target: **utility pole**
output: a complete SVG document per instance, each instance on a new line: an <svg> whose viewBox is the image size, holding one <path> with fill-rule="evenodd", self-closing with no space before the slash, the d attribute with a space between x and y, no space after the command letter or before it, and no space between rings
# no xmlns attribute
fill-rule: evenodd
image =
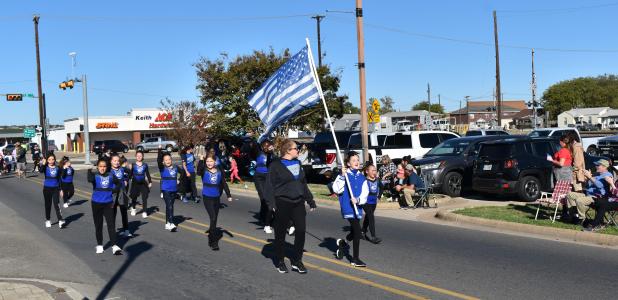
<svg viewBox="0 0 618 300"><path fill-rule="evenodd" d="M81 79L82 83L83 104L84 122L84 128L85 160L84 164L89 165L91 164L90 155L90 151L89 128L88 108L87 89L87 79L85 74L83 74Z"/></svg>
<svg viewBox="0 0 618 300"><path fill-rule="evenodd" d="M465 96L466 102L466 122L469 127L470 122L469 117L469 100L470 96Z"/></svg>
<svg viewBox="0 0 618 300"><path fill-rule="evenodd" d="M461 124L462 117L461 119L462 111L462 102L463 101L459 100L459 112L458 110L459 114L459 120L456 119L456 124L457 126L460 122Z"/></svg>
<svg viewBox="0 0 618 300"><path fill-rule="evenodd" d="M536 90L537 87L536 84L536 79L534 65L534 50L533 48L531 52L532 66L532 77L531 86L532 98L533 116L534 124L533 128L537 129L537 111Z"/></svg>
<svg viewBox="0 0 618 300"><path fill-rule="evenodd" d="M500 78L500 74L499 51L498 32L497 17L495 9L493 12L494 26L495 48L496 72L496 90L497 104L498 102L497 109L497 114L498 126L502 127L501 121L502 119L502 98Z"/></svg>
<svg viewBox="0 0 618 300"><path fill-rule="evenodd" d="M369 160L368 145L368 128L366 95L365 76L364 47L363 20L362 0L356 0L356 18L357 32L358 54L359 83L360 87L360 99L361 129L361 134L363 150L363 161L366 162Z"/></svg>
<svg viewBox="0 0 618 300"><path fill-rule="evenodd" d="M321 42L321 36L320 23L323 18L325 18L325 16L323 15L316 15L311 17L312 18L316 20L317 28L317 33L318 53L318 67L321 67L322 65L322 61Z"/></svg>
<svg viewBox="0 0 618 300"><path fill-rule="evenodd" d="M431 108L431 104L430 89L430 85L428 82L427 87L427 99L428 103L429 119L429 130L433 129L432 128Z"/></svg>
<svg viewBox="0 0 618 300"><path fill-rule="evenodd" d="M38 89L39 111L39 122L42 129L41 132L41 149L44 156L46 156L48 151L47 134L45 119L46 118L45 105L45 97L42 90L41 75L40 57L39 50L39 43L38 26L40 17L38 15L34 15L33 20L34 24L35 36L36 60L37 68L37 81Z"/></svg>

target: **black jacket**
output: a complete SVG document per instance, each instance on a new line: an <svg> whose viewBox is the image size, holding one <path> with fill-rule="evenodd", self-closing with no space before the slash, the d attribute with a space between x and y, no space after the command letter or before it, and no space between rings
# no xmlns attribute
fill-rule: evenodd
<svg viewBox="0 0 618 300"><path fill-rule="evenodd" d="M269 171L266 180L264 193L268 206L274 209L277 200L295 203L306 201L312 209L316 207L316 206L313 196L308 187L303 169L300 167L300 174L298 179L294 179L293 175L281 161L280 159L275 159L269 166Z"/></svg>

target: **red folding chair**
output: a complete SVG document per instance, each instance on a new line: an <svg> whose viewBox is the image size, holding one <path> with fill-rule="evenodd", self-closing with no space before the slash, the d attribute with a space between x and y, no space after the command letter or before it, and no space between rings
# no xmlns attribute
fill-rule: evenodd
<svg viewBox="0 0 618 300"><path fill-rule="evenodd" d="M571 185L570 181L563 180L561 181L557 181L555 185L554 189L552 193L542 193L541 197L538 201L537 211L535 216L535 220L537 220L539 213L540 208L543 203L546 203L549 208L551 205L555 205L555 209L553 217L549 216L553 223L555 222L558 208L559 205L564 203L567 195L571 190Z"/></svg>

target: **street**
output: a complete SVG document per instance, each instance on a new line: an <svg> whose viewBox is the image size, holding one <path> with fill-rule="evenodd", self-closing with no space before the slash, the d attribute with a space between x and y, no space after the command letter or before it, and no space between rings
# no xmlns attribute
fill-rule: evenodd
<svg viewBox="0 0 618 300"><path fill-rule="evenodd" d="M271 260L272 248L269 243L273 236L265 234L257 224L255 216L260 203L255 197L232 193L237 202L226 202L220 214L219 224L227 233L220 244L221 250L215 253L208 248L206 234L208 218L202 204L176 202L175 211L180 227L176 234L164 230L164 214L157 213L145 219L129 216L131 230L136 236L128 240L120 238L125 256L113 257L109 248L101 255L94 254L95 239L89 200L91 187L85 180L85 170L76 175L74 204L62 212L69 224L62 231L56 225L50 229L44 228L43 201L41 193L41 176L20 180L11 177L0 179L0 201L33 226L29 228L50 237L46 242L55 244L48 249L58 249L57 257L69 252L77 261L67 263L66 268L78 274L91 272L100 279L90 298L159 299L201 298L206 299L282 299L349 298L376 299L381 298L484 299L580 299L584 298L603 299L615 298L615 292L611 289L618 266L613 249L542 240L417 222L377 218L377 233L385 241L377 246L361 241L361 257L369 266L365 269L353 269L346 258L340 261L334 259L335 239L345 236L347 227L338 210L323 208L307 213L307 241L304 261L310 272L304 276L297 273L277 274ZM150 196L150 206L164 210L156 182ZM85 276L74 276L63 280L85 285L90 279ZM26 236L32 234L24 227L19 234ZM26 252L30 249L12 249L17 252ZM0 266L1 273L8 272L5 266ZM35 261L43 257L31 256Z"/></svg>

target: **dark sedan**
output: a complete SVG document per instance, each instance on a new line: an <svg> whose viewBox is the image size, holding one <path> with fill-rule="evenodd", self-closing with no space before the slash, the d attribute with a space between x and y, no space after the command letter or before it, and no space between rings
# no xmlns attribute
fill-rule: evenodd
<svg viewBox="0 0 618 300"><path fill-rule="evenodd" d="M421 159L412 161L412 164L420 168L422 174L430 173L431 185L434 189L439 190L452 197L456 197L460 196L463 187L468 188L471 186L471 181L474 161L476 157L480 143L483 142L507 138L510 136L474 136L470 137L455 138L445 141L432 149Z"/></svg>

